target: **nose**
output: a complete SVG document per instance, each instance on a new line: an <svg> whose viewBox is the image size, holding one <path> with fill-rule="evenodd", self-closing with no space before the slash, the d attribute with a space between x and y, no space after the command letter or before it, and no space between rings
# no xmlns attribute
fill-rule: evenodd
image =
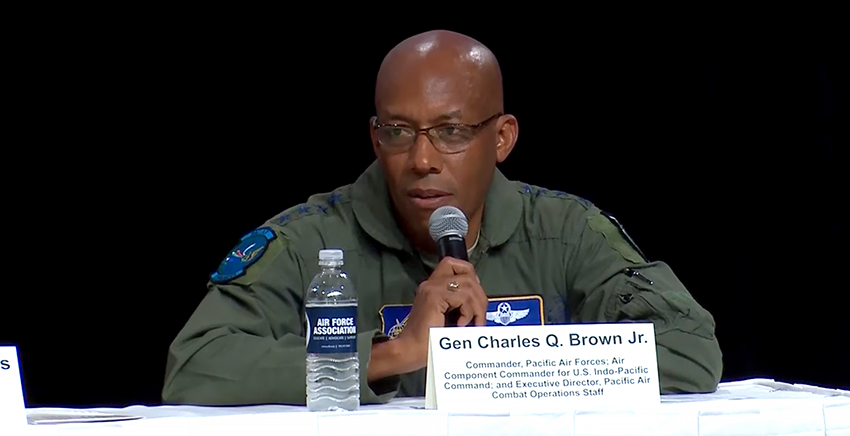
<svg viewBox="0 0 850 436"><path fill-rule="evenodd" d="M411 167L415 173L420 175L435 174L440 173L442 169L442 155L439 153L431 142L431 138L424 132L420 132L417 136L414 143L409 150L409 156L411 163Z"/></svg>

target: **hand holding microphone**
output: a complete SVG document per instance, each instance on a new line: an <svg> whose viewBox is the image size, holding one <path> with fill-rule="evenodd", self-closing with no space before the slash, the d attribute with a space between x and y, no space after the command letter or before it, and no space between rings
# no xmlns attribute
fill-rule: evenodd
<svg viewBox="0 0 850 436"><path fill-rule="evenodd" d="M400 358L405 362L402 372L414 371L425 366L427 361L427 349L430 328L448 326L486 325L486 313L488 300L473 267L468 261L465 238L469 223L461 210L451 206L443 206L434 211L431 216L429 228L432 237L437 244L440 262L427 280L421 283L417 290L406 325L399 336L394 340L403 351Z"/></svg>
<svg viewBox="0 0 850 436"><path fill-rule="evenodd" d="M432 238L437 244L439 257L441 261L429 280L434 280L445 275L451 280L448 284L450 290L460 289L460 283L451 276L456 275L458 280L465 280L467 275L474 276L475 282L468 287L477 296L483 296L483 313L474 313L474 308L469 305L452 306L445 314L445 327L466 326L471 321L476 320L476 325L484 325L487 305L487 298L480 286L480 282L471 264L469 264L465 238L468 231L468 222L466 217L460 209L452 206L443 206L434 211L429 220L429 231ZM441 268L444 263L454 265L449 273L448 268Z"/></svg>

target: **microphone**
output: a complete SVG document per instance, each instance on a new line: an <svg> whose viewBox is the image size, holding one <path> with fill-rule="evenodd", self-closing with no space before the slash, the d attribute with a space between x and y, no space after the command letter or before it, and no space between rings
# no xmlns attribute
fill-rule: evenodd
<svg viewBox="0 0 850 436"><path fill-rule="evenodd" d="M429 222L429 233L433 240L437 243L439 259L441 260L445 257L451 257L462 260L468 261L468 257L465 239L468 229L468 222L466 217L460 209L452 206L442 206L434 211L430 217ZM459 309L454 309L447 312L445 316L445 327L456 327L460 314Z"/></svg>
<svg viewBox="0 0 850 436"><path fill-rule="evenodd" d="M434 211L430 217L429 222L429 230L431 238L437 243L439 258L441 260L445 257L451 257L466 261L468 261L467 249L465 239L468 229L468 222L466 217L460 209L452 206L442 206Z"/></svg>

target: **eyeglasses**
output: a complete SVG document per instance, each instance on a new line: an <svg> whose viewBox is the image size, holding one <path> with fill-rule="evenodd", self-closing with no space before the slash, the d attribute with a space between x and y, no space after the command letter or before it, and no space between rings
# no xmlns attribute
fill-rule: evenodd
<svg viewBox="0 0 850 436"><path fill-rule="evenodd" d="M426 133L437 150L442 153L447 154L459 153L465 150L478 132L480 128L503 114L499 112L476 124L447 123L427 128L418 129L405 125L387 123L383 124L376 124L377 118L373 119L373 127L377 132L377 139L380 146L391 153L398 153L406 151L415 143L416 139L420 133Z"/></svg>

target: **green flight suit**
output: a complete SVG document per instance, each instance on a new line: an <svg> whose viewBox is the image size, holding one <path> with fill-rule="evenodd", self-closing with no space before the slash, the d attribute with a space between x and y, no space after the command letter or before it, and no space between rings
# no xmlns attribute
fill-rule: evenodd
<svg viewBox="0 0 850 436"><path fill-rule="evenodd" d="M428 278L436 259L424 259L404 237L395 221L381 168L374 162L355 182L328 193L311 196L306 203L289 209L264 223L268 244L264 250L256 251L242 274L230 279L221 276L208 282L208 293L170 346L162 396L165 403L215 404L306 403L304 294L313 276L319 271L318 250L335 247L344 250L345 269L352 279L359 298L358 331L362 404L385 402L395 396L424 396L425 369L371 384L366 381L372 341L386 340L379 311L385 305L412 303L417 286ZM648 262L601 210L576 196L510 181L497 169L486 200L481 233L470 257L488 297L536 294L542 296L545 324L650 320L655 324L661 392L712 392L721 378L722 364L713 317L693 299L665 262ZM222 264L240 261L231 254Z"/></svg>

